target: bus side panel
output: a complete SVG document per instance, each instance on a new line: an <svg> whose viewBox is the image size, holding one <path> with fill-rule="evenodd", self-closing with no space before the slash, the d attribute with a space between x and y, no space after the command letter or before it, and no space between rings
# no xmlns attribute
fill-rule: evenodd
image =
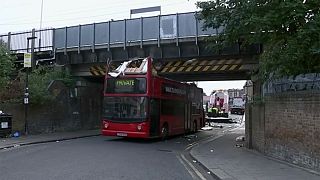
<svg viewBox="0 0 320 180"><path fill-rule="evenodd" d="M160 122L160 100L158 99L151 99L150 102L150 132L150 136L159 136Z"/></svg>
<svg viewBox="0 0 320 180"><path fill-rule="evenodd" d="M184 120L185 125L184 126L185 132L189 132L191 129L192 122L191 121L191 108L190 103L186 103L185 106L185 122Z"/></svg>
<svg viewBox="0 0 320 180"><path fill-rule="evenodd" d="M184 122L185 112L184 107L185 103L183 100L163 99L161 101L161 111L160 124L161 128L166 122L168 124L169 130L169 135L173 135L182 134L184 133Z"/></svg>

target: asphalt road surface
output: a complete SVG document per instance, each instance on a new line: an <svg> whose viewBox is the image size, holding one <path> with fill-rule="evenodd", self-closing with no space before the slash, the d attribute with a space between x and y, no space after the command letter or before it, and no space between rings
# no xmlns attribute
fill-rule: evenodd
<svg viewBox="0 0 320 180"><path fill-rule="evenodd" d="M215 131L201 131L194 135L183 136L177 136L165 141L153 140L131 140L115 137L108 137L100 136L57 142L19 147L0 151L0 180L61 180L65 179L70 180L120 180L133 180L137 179L142 180L172 180L213 179L212 175L208 175L207 171L195 162L190 156L186 148L199 140L214 136L217 133L224 130L226 128L215 128ZM233 124L229 124L224 127L230 128Z"/></svg>

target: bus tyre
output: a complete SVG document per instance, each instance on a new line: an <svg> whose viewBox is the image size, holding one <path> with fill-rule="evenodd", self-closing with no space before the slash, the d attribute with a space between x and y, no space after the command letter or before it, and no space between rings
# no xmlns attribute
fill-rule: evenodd
<svg viewBox="0 0 320 180"><path fill-rule="evenodd" d="M197 127L197 123L198 122L194 121L193 126L193 131L195 134L198 130Z"/></svg>
<svg viewBox="0 0 320 180"><path fill-rule="evenodd" d="M161 139L164 140L168 138L169 133L169 129L167 124L164 124L161 129Z"/></svg>

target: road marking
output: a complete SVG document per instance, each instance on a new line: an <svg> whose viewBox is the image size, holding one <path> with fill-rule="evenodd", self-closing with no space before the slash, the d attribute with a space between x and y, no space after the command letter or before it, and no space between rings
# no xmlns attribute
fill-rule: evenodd
<svg viewBox="0 0 320 180"><path fill-rule="evenodd" d="M181 158L181 157L177 155L177 158L180 162L185 168L191 176L193 178L191 179L196 179L196 177L192 171L190 170L189 169L186 163L184 163L184 162Z"/></svg>
<svg viewBox="0 0 320 180"><path fill-rule="evenodd" d="M183 154L180 154L181 159L180 160L178 156L178 158L180 162L184 165L193 178L195 178L193 173L185 166L188 165L190 166L193 171L197 175L199 179L203 180L207 180L206 179L193 165L187 160ZM186 163L188 164L185 164Z"/></svg>

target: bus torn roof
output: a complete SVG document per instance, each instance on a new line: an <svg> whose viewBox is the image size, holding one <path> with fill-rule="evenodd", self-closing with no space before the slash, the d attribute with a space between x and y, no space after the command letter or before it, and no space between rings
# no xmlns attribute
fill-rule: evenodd
<svg viewBox="0 0 320 180"><path fill-rule="evenodd" d="M113 77L117 77L121 74L146 74L147 72L148 62L146 57L146 59L140 60L132 60L124 62L114 70L108 73L109 75Z"/></svg>

